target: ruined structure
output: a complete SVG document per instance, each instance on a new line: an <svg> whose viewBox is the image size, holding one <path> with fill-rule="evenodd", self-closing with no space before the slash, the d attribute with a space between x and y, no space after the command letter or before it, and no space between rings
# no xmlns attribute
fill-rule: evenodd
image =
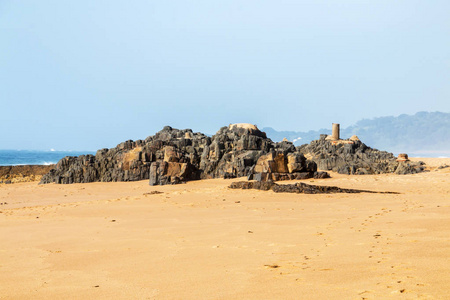
<svg viewBox="0 0 450 300"><path fill-rule="evenodd" d="M320 139L298 147L287 141L276 143L271 140L253 124L240 123L221 128L214 136L209 137L201 133L194 133L191 129L180 130L167 126L153 136L143 140L134 141L130 140L120 144L115 148L98 150L96 155L84 155L77 157L65 157L58 162L55 168L42 177L41 183L57 183L62 184L96 182L149 180L149 185L175 184L192 180L212 178L233 178L245 176L260 181L317 178L329 177L328 173L316 171L320 169L326 171L330 170L346 174L372 174L392 172L400 174L408 174L422 171L424 167L410 162L398 162L392 154L367 147L356 137L346 140L339 139L339 126L332 126L338 130L333 134L337 139L328 140L326 135L321 135Z"/></svg>
<svg viewBox="0 0 450 300"><path fill-rule="evenodd" d="M333 123L332 126L332 136L333 140L339 140L340 138L340 124L336 123Z"/></svg>

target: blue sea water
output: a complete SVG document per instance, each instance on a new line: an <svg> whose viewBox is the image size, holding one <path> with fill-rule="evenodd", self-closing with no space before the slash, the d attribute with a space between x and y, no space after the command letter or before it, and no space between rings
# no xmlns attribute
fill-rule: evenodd
<svg viewBox="0 0 450 300"><path fill-rule="evenodd" d="M62 158L66 156L76 156L90 154L95 154L95 152L89 151L45 151L23 150L0 150L0 166L27 165L46 165L55 164Z"/></svg>

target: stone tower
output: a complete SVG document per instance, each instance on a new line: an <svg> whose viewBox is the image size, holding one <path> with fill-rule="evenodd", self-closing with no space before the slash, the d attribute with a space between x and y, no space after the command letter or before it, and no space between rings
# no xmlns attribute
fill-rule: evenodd
<svg viewBox="0 0 450 300"><path fill-rule="evenodd" d="M341 139L340 138L340 124L336 123L333 123L332 126L332 139L337 140Z"/></svg>

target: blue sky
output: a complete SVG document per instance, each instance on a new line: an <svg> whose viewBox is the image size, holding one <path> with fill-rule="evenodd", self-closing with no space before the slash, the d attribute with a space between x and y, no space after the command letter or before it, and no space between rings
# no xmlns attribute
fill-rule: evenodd
<svg viewBox="0 0 450 300"><path fill-rule="evenodd" d="M168 125L212 134L229 123L246 122L282 130L304 131L328 127L335 121L346 127L363 118L414 113L418 111L450 111L450 1L319 1L81 1L16 1L0 0L0 97L2 124L0 149L17 149L94 150L115 145L127 139L143 139Z"/></svg>

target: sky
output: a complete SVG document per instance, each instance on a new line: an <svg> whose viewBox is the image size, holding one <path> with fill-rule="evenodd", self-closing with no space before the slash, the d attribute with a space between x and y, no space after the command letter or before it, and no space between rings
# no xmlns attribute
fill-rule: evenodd
<svg viewBox="0 0 450 300"><path fill-rule="evenodd" d="M242 1L137 1L63 1L59 0L21 1L0 0L0 101L2 128L0 135L0 149L26 149L91 150L114 146L128 139L144 139L167 126L214 134L220 127L243 122L280 130L303 131L331 128L331 123L340 123L343 129L361 119L429 111L450 112L450 1L419 0L395 1L380 0Z"/></svg>

